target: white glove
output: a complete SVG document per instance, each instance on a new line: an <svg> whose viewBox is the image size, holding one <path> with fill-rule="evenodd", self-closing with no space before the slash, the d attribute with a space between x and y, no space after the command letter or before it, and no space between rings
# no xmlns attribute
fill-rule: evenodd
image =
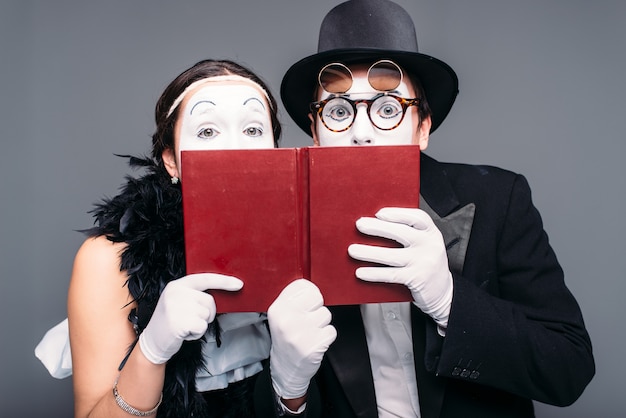
<svg viewBox="0 0 626 418"><path fill-rule="evenodd" d="M365 281L403 284L409 288L415 303L422 311L432 317L441 328L446 329L452 300L453 280L449 270L446 249L442 235L428 214L422 210L414 208L396 208L388 207L376 212L376 218L360 218L356 223L357 229L364 234L383 237L399 242L405 248L388 248L368 245L352 244L348 249L350 256L359 260L384 264L391 267L361 267L356 270L356 276Z"/></svg>
<svg viewBox="0 0 626 418"><path fill-rule="evenodd" d="M273 386L276 393L284 399L295 399L305 395L311 379L318 370L325 353L337 335L335 328L330 324L331 318L330 312L323 304L323 298L316 285L305 279L298 279L287 285L268 309L268 319L272 343L270 354L270 369Z"/></svg>
<svg viewBox="0 0 626 418"><path fill-rule="evenodd" d="M211 273L199 273L185 276L170 282L166 285L160 296L153 314L148 324L139 337L139 345L146 358L154 364L161 364L166 362L178 351L185 340L196 340L203 336L216 315L216 305L213 297L204 290L217 289L235 291L242 288L244 282L234 277Z"/></svg>

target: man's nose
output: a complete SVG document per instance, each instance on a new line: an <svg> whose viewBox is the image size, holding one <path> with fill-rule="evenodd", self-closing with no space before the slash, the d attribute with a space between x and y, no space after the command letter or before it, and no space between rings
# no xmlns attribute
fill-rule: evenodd
<svg viewBox="0 0 626 418"><path fill-rule="evenodd" d="M363 103L357 105L357 109L351 132L352 136L351 141L351 145L361 146L366 145L375 145L374 136L374 128L367 114L367 105Z"/></svg>

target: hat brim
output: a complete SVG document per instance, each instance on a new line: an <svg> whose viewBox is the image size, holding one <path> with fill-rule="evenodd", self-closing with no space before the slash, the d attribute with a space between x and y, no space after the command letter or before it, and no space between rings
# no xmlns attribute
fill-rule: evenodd
<svg viewBox="0 0 626 418"><path fill-rule="evenodd" d="M311 122L308 116L310 103L316 100L313 96L317 86L317 77L320 69L325 65L332 62L339 62L347 64L363 61L386 59L392 60L404 68L407 72L416 76L421 83L432 111L432 123L431 132L435 131L440 125L448 114L458 94L458 78L450 66L435 58L424 54L412 52L360 48L358 49L338 49L321 52L304 58L291 66L284 76L281 84L280 93L283 104L294 122L306 133L311 136Z"/></svg>

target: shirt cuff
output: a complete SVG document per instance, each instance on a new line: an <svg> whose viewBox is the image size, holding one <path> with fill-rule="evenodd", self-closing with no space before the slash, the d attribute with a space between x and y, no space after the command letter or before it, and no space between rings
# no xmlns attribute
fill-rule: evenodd
<svg viewBox="0 0 626 418"><path fill-rule="evenodd" d="M305 411L306 405L306 401L299 407L297 411L294 411L285 406L281 400L280 396L273 390L274 394L276 403L279 415L280 416L297 416L301 414Z"/></svg>

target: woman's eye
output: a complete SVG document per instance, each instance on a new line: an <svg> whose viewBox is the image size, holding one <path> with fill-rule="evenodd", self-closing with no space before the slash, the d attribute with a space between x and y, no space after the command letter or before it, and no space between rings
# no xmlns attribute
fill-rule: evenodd
<svg viewBox="0 0 626 418"><path fill-rule="evenodd" d="M213 138L218 135L218 131L212 128L205 128L201 130L200 130L198 134L198 137L204 139L209 139Z"/></svg>
<svg viewBox="0 0 626 418"><path fill-rule="evenodd" d="M263 131L261 128L257 127L249 127L244 130L244 134L248 136L254 137L258 137L263 135Z"/></svg>

